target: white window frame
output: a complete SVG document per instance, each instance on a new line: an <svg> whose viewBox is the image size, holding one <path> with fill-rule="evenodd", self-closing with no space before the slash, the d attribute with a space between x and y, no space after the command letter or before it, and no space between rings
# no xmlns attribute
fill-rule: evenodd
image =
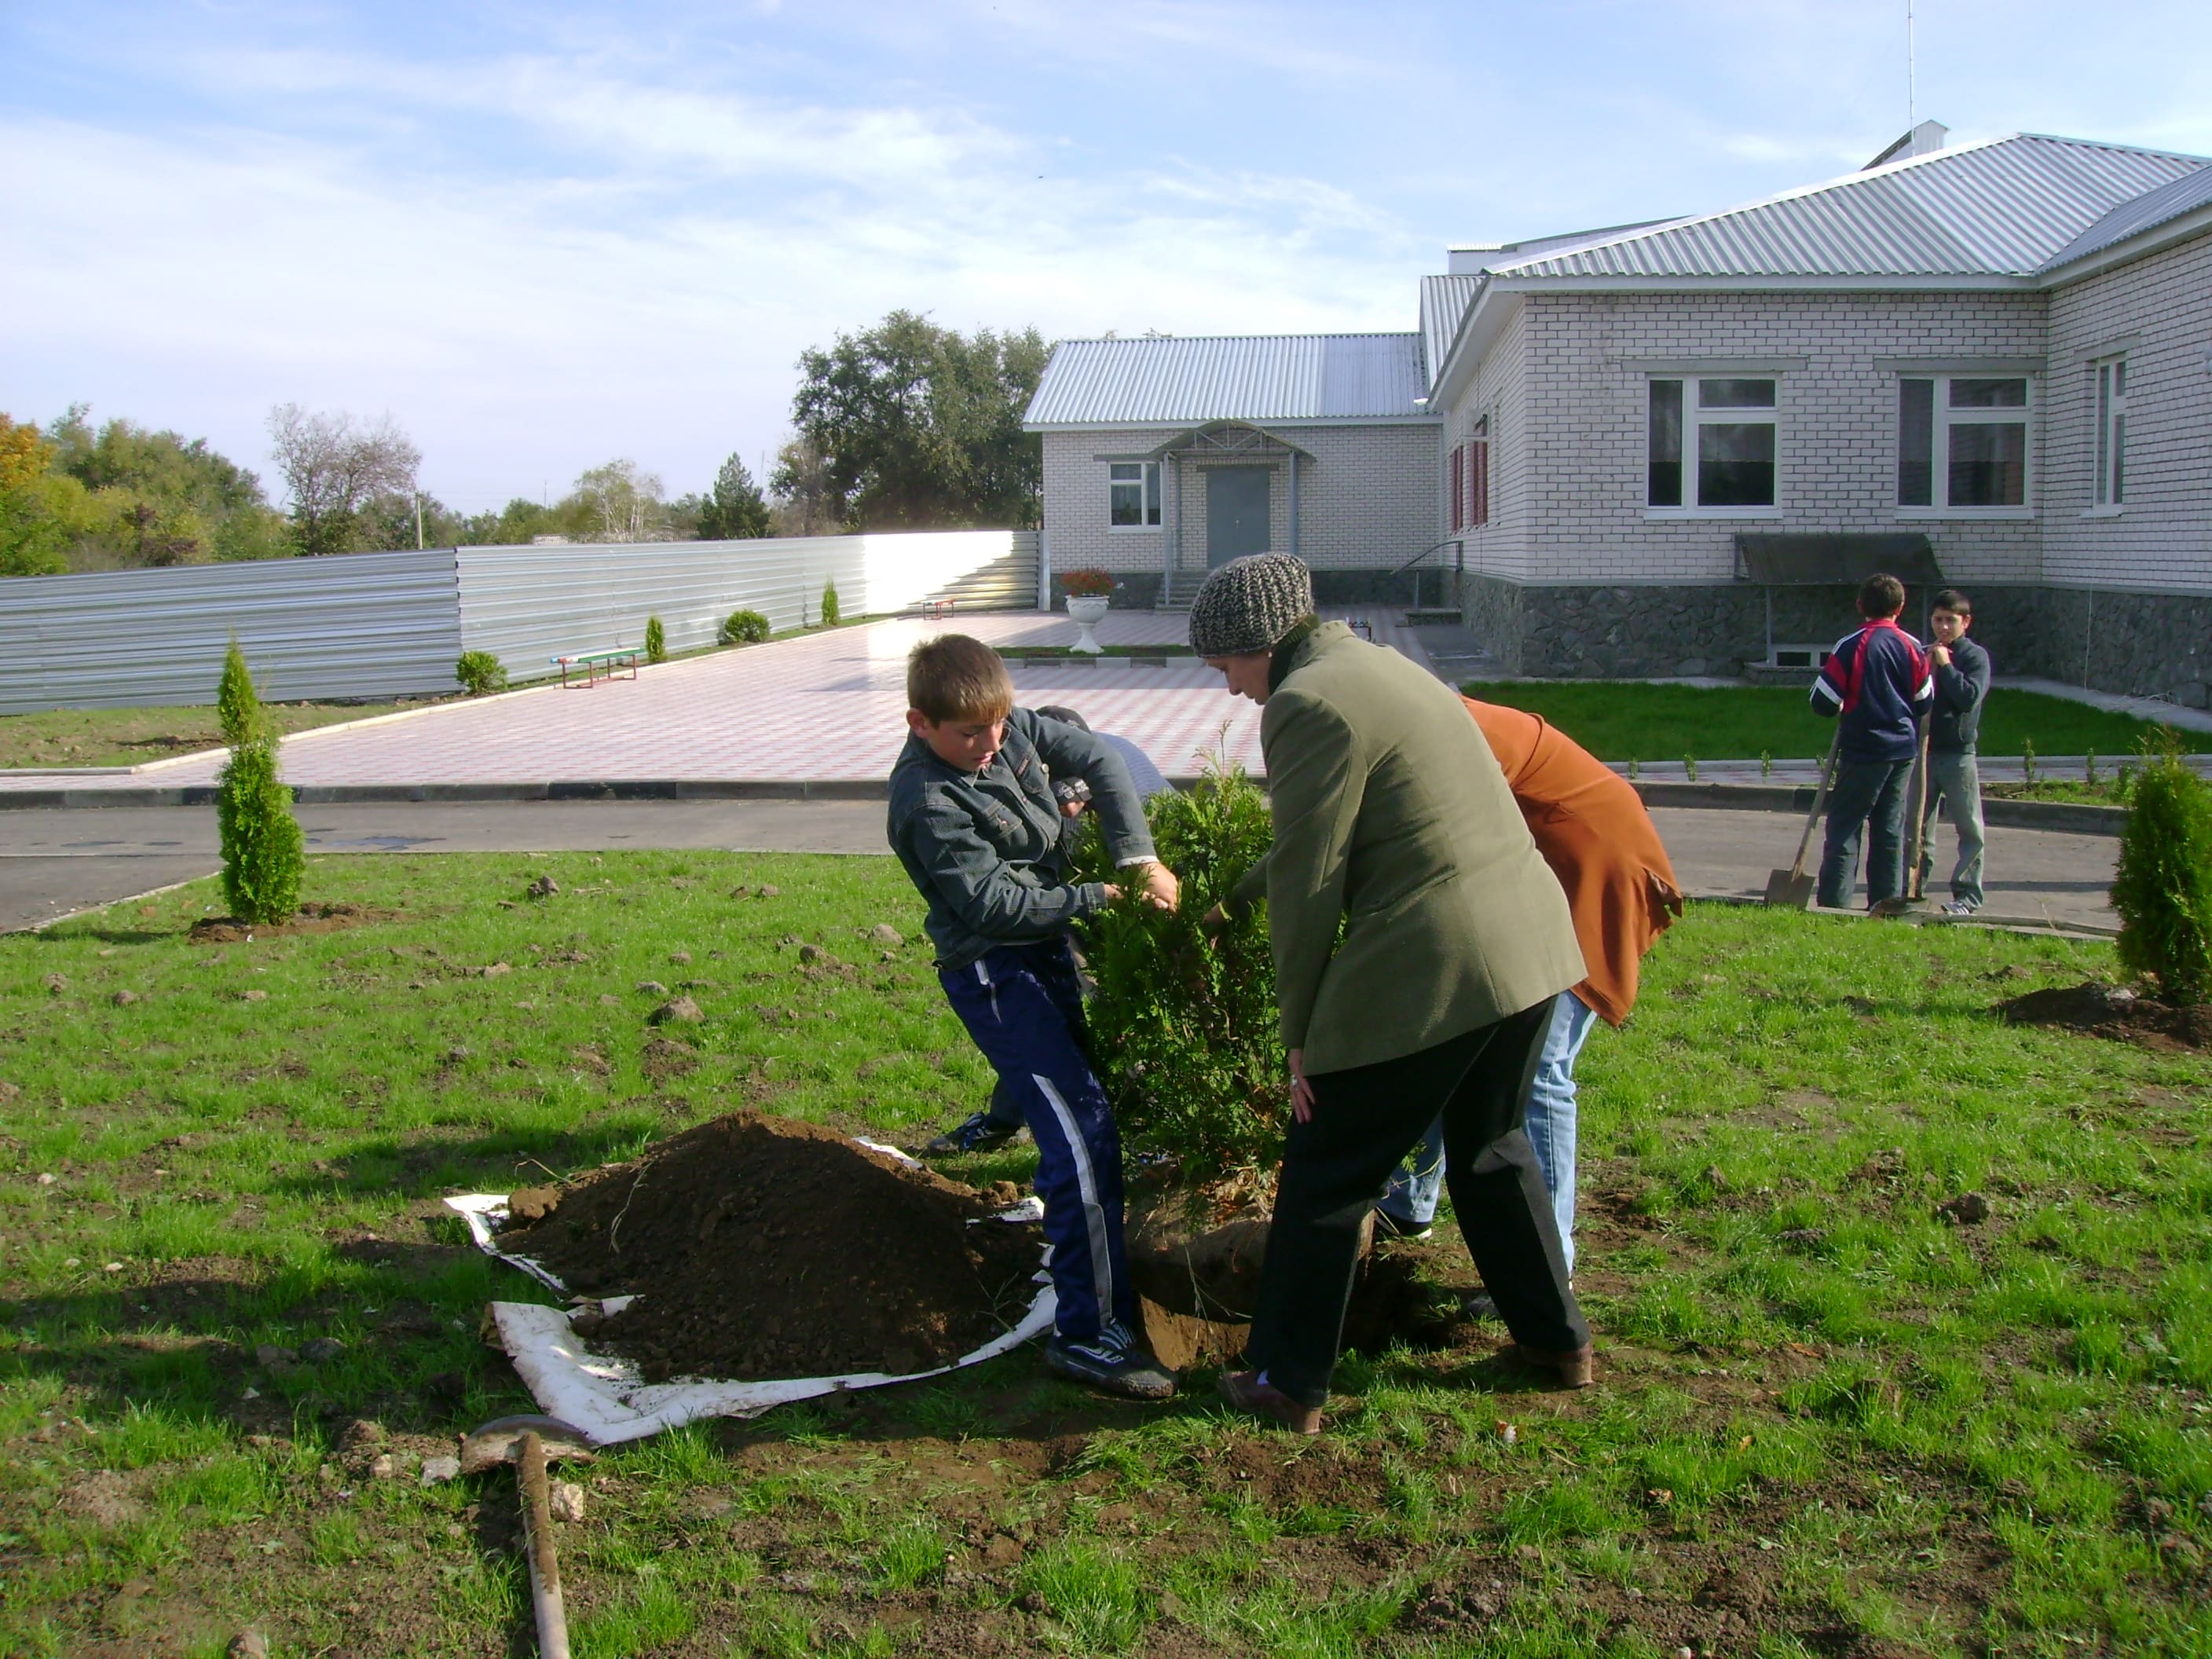
<svg viewBox="0 0 2212 1659"><path fill-rule="evenodd" d="M2127 409L2130 392L2128 354L2118 353L2094 360L2088 365L2091 431L2090 458L2092 465L2091 504L2085 516L2118 516L2124 511L2126 481L2125 460Z"/></svg>
<svg viewBox="0 0 2212 1659"><path fill-rule="evenodd" d="M1992 372L1899 372L1898 390L1893 403L1896 459L1902 463L1902 386L1908 380L1931 381L1933 406L1929 460L1931 502L1925 505L1894 504L1899 519L2025 520L2034 517L2036 423L2039 405L2036 375ZM1949 502L1950 427L1971 424L2023 426L2024 429L2022 501L2019 505L1954 506ZM2023 382L2025 401L2021 405L1952 409L1950 383L1958 380L2018 380ZM1899 483L1893 477L1893 500Z"/></svg>
<svg viewBox="0 0 2212 1659"><path fill-rule="evenodd" d="M1109 533L1156 533L1163 528L1162 464L1155 460L1108 462L1108 527ZM1139 524L1118 524L1114 522L1115 491L1133 485L1139 487ZM1135 472L1136 477L1116 477L1127 472Z"/></svg>
<svg viewBox="0 0 2212 1659"><path fill-rule="evenodd" d="M1746 518L1767 519L1784 517L1779 406L1783 374L1771 371L1711 369L1680 373L1650 373L1646 375L1644 428L1645 458L1644 517L1657 520ZM1699 484L1699 431L1703 426L1766 424L1775 428L1773 501L1767 504L1705 504L1694 500ZM1680 467L1683 504L1677 506L1654 505L1650 500L1650 386L1669 381L1680 386L1682 401ZM1705 381L1765 381L1774 388L1774 402L1767 406L1705 408L1701 391Z"/></svg>

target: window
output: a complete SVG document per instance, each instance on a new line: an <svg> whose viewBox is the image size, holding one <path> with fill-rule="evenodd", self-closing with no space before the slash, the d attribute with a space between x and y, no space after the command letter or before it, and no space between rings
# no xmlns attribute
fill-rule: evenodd
<svg viewBox="0 0 2212 1659"><path fill-rule="evenodd" d="M1656 508L1771 508L1776 505L1777 381L1763 378L1703 378L1692 380L1654 379L1649 382L1647 505Z"/></svg>
<svg viewBox="0 0 2212 1659"><path fill-rule="evenodd" d="M2127 362L2123 357L2093 364L2094 416L2094 505L2099 508L2118 509L2124 502Z"/></svg>
<svg viewBox="0 0 2212 1659"><path fill-rule="evenodd" d="M1467 446L1467 471L1466 494L1468 507L1466 523L1468 527L1483 527L1490 522L1490 447L1487 416L1477 422L1475 435Z"/></svg>
<svg viewBox="0 0 2212 1659"><path fill-rule="evenodd" d="M1467 445L1453 447L1449 458L1449 530L1455 533L1468 527L1468 482Z"/></svg>
<svg viewBox="0 0 2212 1659"><path fill-rule="evenodd" d="M1956 376L1901 377L1899 383L1897 499L1899 507L1946 511L2026 507L2030 391L2026 377Z"/></svg>
<svg viewBox="0 0 2212 1659"><path fill-rule="evenodd" d="M1136 529L1158 527L1162 522L1161 467L1158 462L1109 463L1109 526Z"/></svg>

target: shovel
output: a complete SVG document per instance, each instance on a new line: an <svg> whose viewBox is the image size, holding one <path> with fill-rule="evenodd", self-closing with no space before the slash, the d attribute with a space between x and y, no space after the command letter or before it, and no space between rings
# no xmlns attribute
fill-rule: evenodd
<svg viewBox="0 0 2212 1659"><path fill-rule="evenodd" d="M1808 811L1793 864L1788 870L1771 870L1763 902L1769 906L1803 910L1809 908L1814 896L1815 879L1803 869L1813 830L1820 815L1833 772L1841 735L1839 724L1822 767L1814 801Z"/></svg>
<svg viewBox="0 0 2212 1659"><path fill-rule="evenodd" d="M570 1659L570 1648L553 1539L547 1468L550 1458L590 1458L590 1439L582 1431L549 1416L521 1415L494 1419L462 1437L460 1458L463 1473L476 1473L509 1461L516 1465L539 1650L542 1659Z"/></svg>

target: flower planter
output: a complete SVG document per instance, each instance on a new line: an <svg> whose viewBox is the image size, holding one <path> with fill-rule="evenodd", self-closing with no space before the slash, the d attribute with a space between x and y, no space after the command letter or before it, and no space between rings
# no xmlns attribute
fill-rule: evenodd
<svg viewBox="0 0 2212 1659"><path fill-rule="evenodd" d="M1095 638L1094 628L1107 614L1110 601L1108 596L1081 596L1070 594L1065 599L1067 615L1079 625L1079 635L1072 650L1089 655L1103 655L1104 648Z"/></svg>

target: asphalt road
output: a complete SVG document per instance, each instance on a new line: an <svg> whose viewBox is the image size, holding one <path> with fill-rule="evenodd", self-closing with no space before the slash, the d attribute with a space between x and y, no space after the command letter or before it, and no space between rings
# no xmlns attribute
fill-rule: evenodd
<svg viewBox="0 0 2212 1659"><path fill-rule="evenodd" d="M408 803L301 807L311 853L569 851L641 848L884 854L882 802L766 801ZM37 926L55 917L210 873L219 866L213 807L154 807L0 812L0 932ZM2107 837L1993 827L1989 833L1990 912L2107 929L2115 924L2106 900L2118 843ZM1652 812L1686 889L1700 896L1759 897L1771 869L1790 864L1802 819L1775 812L1660 808ZM1948 830L1939 830L1936 890L1940 897L1952 852Z"/></svg>

